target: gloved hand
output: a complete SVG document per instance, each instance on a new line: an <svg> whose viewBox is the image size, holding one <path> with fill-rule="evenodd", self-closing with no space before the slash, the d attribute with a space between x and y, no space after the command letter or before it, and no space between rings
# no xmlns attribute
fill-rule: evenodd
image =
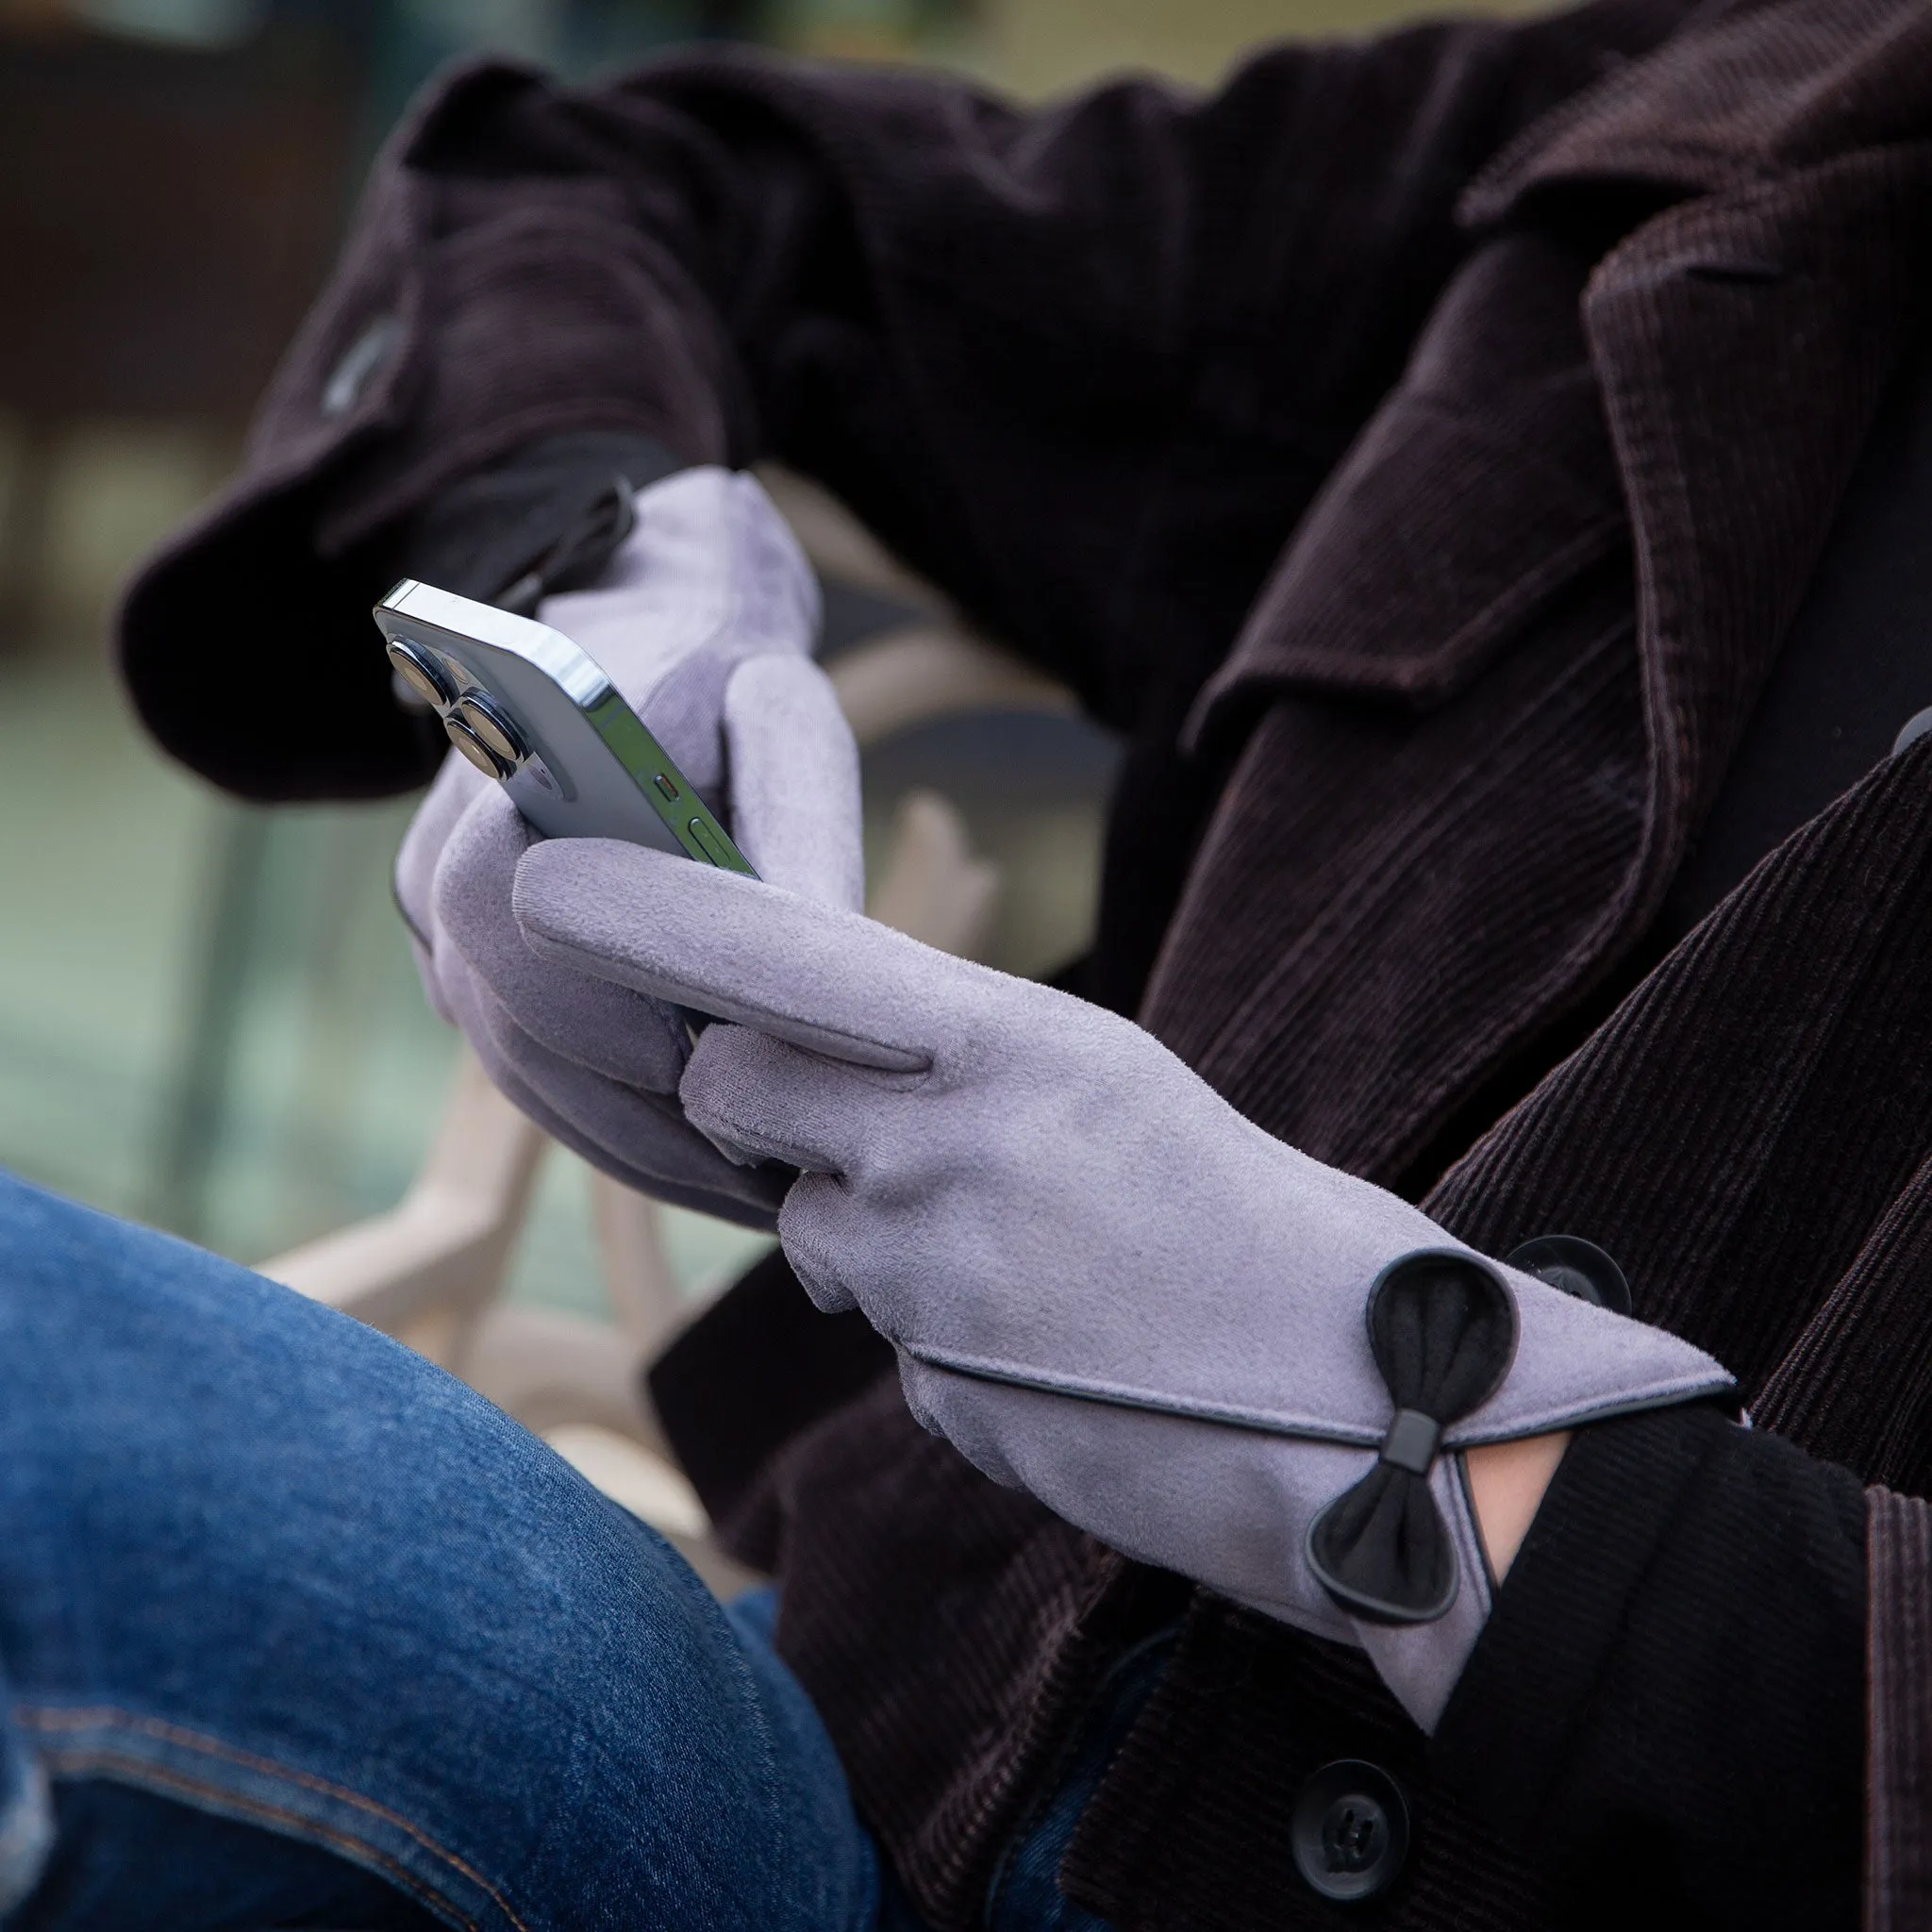
<svg viewBox="0 0 1932 1932"><path fill-rule="evenodd" d="M1361 1643L1419 1722L1433 1726L1487 1614L1490 1584L1452 1451L1727 1390L1725 1372L1692 1346L1471 1254L1411 1205L1271 1140L1139 1026L1074 998L936 953L862 917L644 851L587 840L535 848L520 865L514 905L531 949L544 959L741 1023L704 1035L681 1086L688 1117L725 1147L803 1168L778 1219L787 1256L822 1308L859 1307L897 1348L912 1409L981 1468L1129 1555L1181 1572L1304 1629Z"/></svg>
<svg viewBox="0 0 1932 1932"><path fill-rule="evenodd" d="M682 472L638 493L635 527L596 589L547 598L537 613L591 655L724 822L750 861L772 883L841 908L858 907L863 891L857 750L828 681L809 656L820 618L815 580L786 525L752 477L709 466ZM665 1005L561 963L541 962L523 943L510 910L516 863L538 838L503 791L453 752L410 825L398 857L395 884L430 1003L467 1036L496 1085L551 1134L602 1169L643 1191L741 1222L769 1225L790 1175L734 1165L685 1122L675 1094L691 1046L683 1019Z"/></svg>

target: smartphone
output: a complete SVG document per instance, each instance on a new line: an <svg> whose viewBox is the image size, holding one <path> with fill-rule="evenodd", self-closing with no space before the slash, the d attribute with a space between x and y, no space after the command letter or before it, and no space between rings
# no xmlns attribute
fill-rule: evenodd
<svg viewBox="0 0 1932 1932"><path fill-rule="evenodd" d="M546 837L601 837L651 845L755 878L756 873L706 804L591 657L563 634L543 624L407 578L396 585L373 610L394 674L406 688L438 714L452 743L483 773L502 783L525 819Z"/></svg>

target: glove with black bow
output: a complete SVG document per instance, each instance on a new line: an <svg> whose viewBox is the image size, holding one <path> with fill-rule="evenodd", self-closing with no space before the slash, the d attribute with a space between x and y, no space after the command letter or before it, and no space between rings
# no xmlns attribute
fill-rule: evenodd
<svg viewBox="0 0 1932 1932"><path fill-rule="evenodd" d="M1307 1158L1257 1129L1141 1027L1074 998L937 953L860 916L641 848L574 840L537 846L521 861L513 903L527 943L543 958L739 1023L705 1033L681 1084L687 1117L739 1158L775 1158L802 1169L778 1217L786 1254L822 1308L859 1307L897 1349L912 1410L982 1469L1130 1556L1180 1572L1296 1626L1362 1645L1418 1723L1433 1728L1488 1613L1491 1588L1455 1451L1726 1391L1725 1371L1690 1344L1471 1252L1402 1199Z"/></svg>

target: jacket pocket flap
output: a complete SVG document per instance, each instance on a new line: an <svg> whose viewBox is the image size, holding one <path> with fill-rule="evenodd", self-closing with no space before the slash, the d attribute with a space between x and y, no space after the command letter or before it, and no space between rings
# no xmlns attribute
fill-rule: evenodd
<svg viewBox="0 0 1932 1932"><path fill-rule="evenodd" d="M1586 263L1536 236L1502 238L1466 266L1431 318L1402 383L1389 395L1309 508L1255 604L1231 655L1199 699L1189 731L1197 737L1210 717L1274 691L1306 688L1428 710L1463 690L1578 575L1629 541L1623 485L1576 309Z"/></svg>
<svg viewBox="0 0 1932 1932"><path fill-rule="evenodd" d="M1561 590L1627 541L1628 523L1611 469L1608 501L1601 478L1567 460L1560 433L1532 442L1421 398L1396 400L1368 429L1311 509L1262 591L1232 654L1202 695L1190 728L1198 735L1210 716L1274 691L1307 687L1426 710L1456 695L1496 657Z"/></svg>

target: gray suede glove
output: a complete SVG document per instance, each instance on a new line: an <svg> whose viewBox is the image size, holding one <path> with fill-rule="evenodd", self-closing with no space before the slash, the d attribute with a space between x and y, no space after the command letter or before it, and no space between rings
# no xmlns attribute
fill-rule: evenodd
<svg viewBox="0 0 1932 1932"><path fill-rule="evenodd" d="M535 848L518 869L515 908L531 950L543 959L741 1023L706 1033L682 1082L687 1117L741 1158L775 1158L803 1169L778 1218L786 1254L822 1308L859 1307L897 1349L913 1411L985 1471L1129 1555L1178 1571L1304 1629L1361 1643L1420 1724L1432 1727L1489 1611L1488 1578L1454 1450L1726 1391L1729 1376L1694 1347L1473 1255L1409 1204L1271 1140L1141 1028L1074 998L939 954L859 916L641 850L585 840Z"/></svg>
<svg viewBox="0 0 1932 1932"><path fill-rule="evenodd" d="M708 466L686 471L638 492L635 527L596 589L548 598L537 614L587 650L720 815L762 877L836 906L858 907L863 891L857 750L827 678L810 658L820 618L815 579L791 533L755 479ZM691 1044L683 1020L666 1005L562 964L539 961L521 941L509 899L517 863L538 838L499 788L452 753L405 838L396 867L396 896L415 936L419 967L431 1003L468 1038L496 1085L551 1134L602 1169L640 1190L738 1221L769 1225L789 1177L732 1164L684 1121L676 1091Z"/></svg>

